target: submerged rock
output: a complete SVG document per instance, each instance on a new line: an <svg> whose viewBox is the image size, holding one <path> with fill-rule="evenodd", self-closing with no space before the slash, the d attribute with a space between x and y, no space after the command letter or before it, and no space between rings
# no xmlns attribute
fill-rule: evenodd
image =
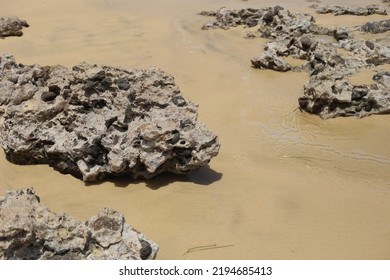
<svg viewBox="0 0 390 280"><path fill-rule="evenodd" d="M83 63L70 69L63 66L44 67L37 65L26 66L16 63L13 55L2 55L0 59L0 142L9 161L19 164L48 164L58 170L89 182L98 181L108 176L129 176L133 178L150 178L162 172L186 173L208 164L212 157L217 156L220 145L216 136L197 120L197 106L183 98L179 89L175 84L173 77L158 69L140 70L129 70L106 66L100 66Z"/></svg>
<svg viewBox="0 0 390 280"><path fill-rule="evenodd" d="M386 8L380 5L368 5L364 7L346 6L348 7L340 6L334 6L331 5L327 6L321 6L316 8L316 12L320 14L324 14L331 13L335 15L335 16L342 15L351 15L364 16L376 14L383 15L387 15L387 13Z"/></svg>
<svg viewBox="0 0 390 280"><path fill-rule="evenodd" d="M42 205L33 188L28 188L22 190L8 192L5 197L0 197L0 259L6 260L25 259L29 260L46 259L87 259L91 260L100 259L132 259L136 260L145 259L155 259L158 249L158 245L147 238L141 233L125 222L124 215L110 208L103 208L88 221L84 223L63 213L57 214L50 211L47 207Z"/></svg>
<svg viewBox="0 0 390 280"><path fill-rule="evenodd" d="M24 20L21 20L15 17L11 18L0 18L0 37L18 36L22 36L23 35L22 28L25 27L29 27L28 23Z"/></svg>

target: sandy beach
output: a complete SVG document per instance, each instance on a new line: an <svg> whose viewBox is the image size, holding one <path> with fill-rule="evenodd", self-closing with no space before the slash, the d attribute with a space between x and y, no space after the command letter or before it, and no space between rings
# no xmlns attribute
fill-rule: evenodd
<svg viewBox="0 0 390 280"><path fill-rule="evenodd" d="M24 36L0 39L0 53L13 53L19 63L29 64L73 66L83 61L104 65L120 66L128 69L158 67L173 75L184 96L199 105L199 119L218 136L221 143L220 153L209 165L190 175L163 174L148 181L135 181L124 178L89 185L69 175L60 174L46 165L20 166L8 162L1 150L0 157L0 197L7 191L31 186L35 188L43 203L55 212L65 212L81 220L86 220L103 207L111 207L123 213L129 223L160 245L159 259L390 259L390 115L377 115L359 119L353 117L324 120L299 110L297 101L308 76L305 72L290 72L282 73L251 68L250 59L259 55L267 39L244 39L245 30L240 27L227 30L201 30L202 25L211 19L197 14L204 10L215 10L223 6L233 8L274 6L276 1L203 0L195 1L185 0L129 0L34 1L20 0L8 1L0 0L2 17L17 16L28 21L30 27L24 30ZM388 19L389 15L349 16L317 15L306 0L282 1L276 3L295 12L305 12L314 15L318 23L327 26L342 25L351 26L369 21ZM373 73L368 70L350 78L355 85L369 82ZM320 4L367 5L367 1L337 1L325 0ZM210 245L218 248L188 252L191 248ZM390 72L390 65L385 65L380 68ZM357 34L363 38L374 36ZM371 5L381 2L370 0Z"/></svg>

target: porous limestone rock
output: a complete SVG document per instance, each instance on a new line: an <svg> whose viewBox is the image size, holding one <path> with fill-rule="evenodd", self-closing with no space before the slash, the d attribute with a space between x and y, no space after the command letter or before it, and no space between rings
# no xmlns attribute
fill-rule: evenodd
<svg viewBox="0 0 390 280"><path fill-rule="evenodd" d="M158 245L147 238L141 233L125 222L124 215L110 208L103 208L88 221L84 223L63 213L53 213L48 208L40 203L40 199L35 193L34 188L27 188L22 190L7 192L6 197L0 197L0 259L9 260L25 259L29 260L46 259L87 259L91 260L102 259L155 259L158 249Z"/></svg>
<svg viewBox="0 0 390 280"><path fill-rule="evenodd" d="M87 182L99 181L109 176L129 176L133 178L150 178L165 171L183 174L208 164L212 157L217 156L220 145L216 135L205 128L203 124L197 121L197 106L183 97L172 76L156 68L145 70L128 70L119 68L82 63L71 68L60 66L21 65L17 63L12 55L1 55L0 61L0 143L9 161L19 164L47 164L64 173L68 173Z"/></svg>
<svg viewBox="0 0 390 280"><path fill-rule="evenodd" d="M21 20L16 17L11 17L13 18L0 18L0 38L2 37L17 36L21 36L23 35L22 28L25 27L29 27L28 23L24 20Z"/></svg>

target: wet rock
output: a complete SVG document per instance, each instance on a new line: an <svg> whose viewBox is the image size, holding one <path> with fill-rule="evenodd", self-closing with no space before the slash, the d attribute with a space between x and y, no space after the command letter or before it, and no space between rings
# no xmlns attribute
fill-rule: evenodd
<svg viewBox="0 0 390 280"><path fill-rule="evenodd" d="M171 76L158 69L140 70L129 70L105 66L100 66L83 63L70 69L62 66L44 67L37 65L21 65L16 63L13 55L2 55L0 59L0 142L9 161L19 164L48 164L60 172L67 173L88 182L98 181L110 176L129 176L133 178L150 178L162 172L186 173L208 164L212 157L217 156L220 145L216 136L197 120L197 106L184 98Z"/></svg>
<svg viewBox="0 0 390 280"><path fill-rule="evenodd" d="M390 112L390 84L386 81L386 72L376 74L373 78L373 83L369 85L352 85L348 78L359 71L361 69L371 67L371 65L389 63L390 49L377 43L354 40L346 40L341 43L341 47L350 52L350 55L343 57L337 53L337 49L327 45L320 45L317 51L321 52L322 56L313 56L309 64L311 68L311 75L309 80L305 85L302 94L298 101L300 108L305 111L316 114L325 119L342 116L352 116L363 117L375 114L384 114Z"/></svg>
<svg viewBox="0 0 390 280"><path fill-rule="evenodd" d="M0 259L6 260L71 259L87 259L91 260L100 259L130 259L135 260L155 258L158 250L158 245L147 238L141 233L125 222L124 215L110 208L103 208L98 213L85 223L62 213L53 213L46 206L42 205L33 188L28 188L21 190L8 192L5 197L0 197Z"/></svg>
<svg viewBox="0 0 390 280"><path fill-rule="evenodd" d="M330 5L328 6L321 6L316 8L316 12L320 14L324 14L331 13L335 15L335 16L342 15L349 15L366 16L376 14L383 15L387 15L387 11L386 11L385 7L384 7L380 5L368 5L364 7L354 7L356 6L351 7L335 6Z"/></svg>
<svg viewBox="0 0 390 280"><path fill-rule="evenodd" d="M382 33L386 32L390 30L390 19L381 21L373 22L369 22L361 26L361 31L375 34Z"/></svg>
<svg viewBox="0 0 390 280"><path fill-rule="evenodd" d="M285 61L280 58L275 54L271 52L265 52L261 57L251 59L252 66L255 68L265 69L269 69L281 72L285 72L290 70L291 69L291 65L290 65Z"/></svg>
<svg viewBox="0 0 390 280"><path fill-rule="evenodd" d="M13 18L0 18L0 37L18 36L22 36L23 35L22 28L25 27L29 27L28 23L25 20L21 20L15 17L11 17Z"/></svg>

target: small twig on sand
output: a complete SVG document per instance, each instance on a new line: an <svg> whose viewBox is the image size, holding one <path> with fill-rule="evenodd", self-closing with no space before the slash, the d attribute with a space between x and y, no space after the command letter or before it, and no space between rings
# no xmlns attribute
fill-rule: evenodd
<svg viewBox="0 0 390 280"><path fill-rule="evenodd" d="M225 245L217 246L217 244L212 244L214 245L209 245L193 247L187 250L183 255L185 255L193 252L206 250L217 249L223 248L230 247L234 246L234 244Z"/></svg>

